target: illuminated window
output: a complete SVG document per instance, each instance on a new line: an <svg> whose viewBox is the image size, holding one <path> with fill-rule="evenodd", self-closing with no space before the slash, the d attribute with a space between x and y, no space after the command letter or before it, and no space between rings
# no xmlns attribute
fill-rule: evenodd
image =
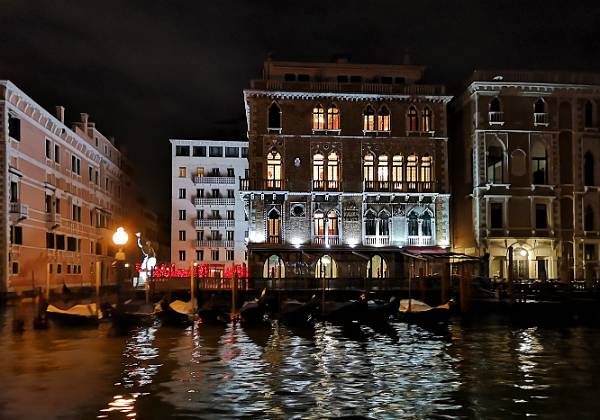
<svg viewBox="0 0 600 420"><path fill-rule="evenodd" d="M337 189L339 184L339 159L337 153L333 152L328 155L327 170L327 181L328 189Z"/></svg>
<svg viewBox="0 0 600 420"><path fill-rule="evenodd" d="M539 141L535 141L533 144L531 153L532 169L532 178L533 184L547 184L547 156L546 149L543 143Z"/></svg>
<svg viewBox="0 0 600 420"><path fill-rule="evenodd" d="M414 191L417 187L417 165L418 159L416 155L411 155L407 157L406 172L406 180L408 184L408 189Z"/></svg>
<svg viewBox="0 0 600 420"><path fill-rule="evenodd" d="M271 151L267 156L267 188L281 188L281 155L275 151Z"/></svg>
<svg viewBox="0 0 600 420"><path fill-rule="evenodd" d="M328 108L327 113L327 129L330 130L339 130L340 128L340 120L339 111L336 105L332 105Z"/></svg>
<svg viewBox="0 0 600 420"><path fill-rule="evenodd" d="M369 104L365 110L364 109L363 116L363 130L366 131L374 131L375 129L375 112L373 108L372 108Z"/></svg>
<svg viewBox="0 0 600 420"><path fill-rule="evenodd" d="M379 111L378 115L377 116L377 130L380 131L390 131L390 113L387 107L383 106Z"/></svg>
<svg viewBox="0 0 600 420"><path fill-rule="evenodd" d="M365 183L370 183L372 184L374 180L374 159L373 155L369 154L367 154L364 158L364 166L363 170L364 178Z"/></svg>
<svg viewBox="0 0 600 420"><path fill-rule="evenodd" d="M432 184L432 160L431 156L426 155L421 158L420 179L422 183L422 187L424 191L431 190Z"/></svg>
<svg viewBox="0 0 600 420"><path fill-rule="evenodd" d="M179 177L186 177L186 167L179 167Z"/></svg>
<svg viewBox="0 0 600 420"><path fill-rule="evenodd" d="M418 131L418 114L416 109L414 106L410 106L408 110L407 117L407 121L408 131Z"/></svg>
<svg viewBox="0 0 600 420"><path fill-rule="evenodd" d="M374 255L369 261L367 265L367 278L386 278L388 275L387 264L384 258L378 255Z"/></svg>
<svg viewBox="0 0 600 420"><path fill-rule="evenodd" d="M378 158L378 163L377 180L382 188L387 183L389 179L388 156L386 155L380 155Z"/></svg>
<svg viewBox="0 0 600 420"><path fill-rule="evenodd" d="M432 114L430 109L426 106L423 110L421 114L421 130L424 132L428 132L432 130Z"/></svg>
<svg viewBox="0 0 600 420"><path fill-rule="evenodd" d="M268 213L267 236L267 243L281 243L280 237L281 231L280 216L277 210L273 209Z"/></svg>
<svg viewBox="0 0 600 420"><path fill-rule="evenodd" d="M325 185L324 159L324 156L319 153L313 156L313 187L316 189L323 189Z"/></svg>
<svg viewBox="0 0 600 420"><path fill-rule="evenodd" d="M273 129L280 129L281 127L281 112L279 106L274 101L269 108L268 115L268 128Z"/></svg>
<svg viewBox="0 0 600 420"><path fill-rule="evenodd" d="M338 215L336 211L334 210L330 210L327 215L328 219L327 230L328 235L331 236L337 236L338 234Z"/></svg>
<svg viewBox="0 0 600 420"><path fill-rule="evenodd" d="M399 155L394 155L392 162L392 177L393 185L395 190L402 190L403 174L403 156Z"/></svg>
<svg viewBox="0 0 600 420"><path fill-rule="evenodd" d="M318 210L314 213L313 220L314 218L314 236L321 236L325 235L325 224L324 215L322 211Z"/></svg>
<svg viewBox="0 0 600 420"><path fill-rule="evenodd" d="M319 104L313 108L313 121L312 126L313 130L321 130L325 129L325 111L321 104Z"/></svg>
<svg viewBox="0 0 600 420"><path fill-rule="evenodd" d="M328 255L324 255L316 262L315 271L315 278L337 278L337 265L335 261L332 257Z"/></svg>

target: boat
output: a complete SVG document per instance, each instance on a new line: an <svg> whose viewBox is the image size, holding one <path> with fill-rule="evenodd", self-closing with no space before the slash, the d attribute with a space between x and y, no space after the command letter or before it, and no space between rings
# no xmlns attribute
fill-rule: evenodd
<svg viewBox="0 0 600 420"><path fill-rule="evenodd" d="M195 317L195 311L193 303L194 302L177 300L169 303L168 301L163 299L155 308L155 312L159 317L164 325L186 326L191 324Z"/></svg>
<svg viewBox="0 0 600 420"><path fill-rule="evenodd" d="M259 324L265 322L266 320L269 307L265 289L263 289L259 298L252 301L248 301L243 304L239 311L239 315L242 323L247 326Z"/></svg>
<svg viewBox="0 0 600 420"><path fill-rule="evenodd" d="M329 321L335 323L343 323L363 320L366 314L367 304L365 300L361 297L359 300L346 302L326 301L321 309L321 312L319 316L322 320Z"/></svg>
<svg viewBox="0 0 600 420"><path fill-rule="evenodd" d="M155 309L152 304L148 304L140 301L129 300L115 307L111 313L111 319L114 326L121 329L127 329L142 324L148 323L152 321L155 313Z"/></svg>
<svg viewBox="0 0 600 420"><path fill-rule="evenodd" d="M227 304L218 301L215 295L212 295L209 300L209 301L203 304L198 311L198 314L202 322L202 323L217 324L226 324L231 319L230 312L230 308Z"/></svg>
<svg viewBox="0 0 600 420"><path fill-rule="evenodd" d="M292 325L308 325L313 319L314 313L318 306L314 294L308 302L303 302L293 299L289 299L282 302L279 314L279 319L285 324L289 326Z"/></svg>
<svg viewBox="0 0 600 420"><path fill-rule="evenodd" d="M373 324L374 323L384 323L388 321L399 309L400 301L393 296L388 302L375 300L369 300L367 303L365 318L365 322Z"/></svg>
<svg viewBox="0 0 600 420"><path fill-rule="evenodd" d="M54 305L50 304L47 306L46 311L48 317L56 321L67 324L76 325L86 324L93 325L98 324L99 320L103 318L103 312L97 308L96 303L90 303L86 304L78 304L66 309L62 309Z"/></svg>
<svg viewBox="0 0 600 420"><path fill-rule="evenodd" d="M414 299L402 299L399 303L398 313L401 319L410 322L434 323L447 322L449 318L452 300L444 304L438 306L432 307L421 301Z"/></svg>

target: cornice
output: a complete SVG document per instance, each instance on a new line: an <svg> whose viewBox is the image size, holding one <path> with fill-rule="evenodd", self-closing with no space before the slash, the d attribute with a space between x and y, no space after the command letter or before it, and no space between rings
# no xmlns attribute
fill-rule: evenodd
<svg viewBox="0 0 600 420"><path fill-rule="evenodd" d="M416 102L435 102L447 104L454 96L444 95L413 95L381 94L350 93L330 92L312 92L290 91L280 91L262 90L248 89L243 91L246 105L246 112L248 112L247 98L254 97L266 97L275 99L298 100L315 100L325 98L333 98L338 100L354 102L363 101L387 101Z"/></svg>

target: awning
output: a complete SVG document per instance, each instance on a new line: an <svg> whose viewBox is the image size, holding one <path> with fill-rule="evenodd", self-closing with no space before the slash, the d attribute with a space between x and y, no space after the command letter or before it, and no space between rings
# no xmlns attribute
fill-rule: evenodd
<svg viewBox="0 0 600 420"><path fill-rule="evenodd" d="M464 261L478 261L480 258L461 253L452 252L440 247L406 247L401 249L404 255L416 258L446 259L458 259Z"/></svg>

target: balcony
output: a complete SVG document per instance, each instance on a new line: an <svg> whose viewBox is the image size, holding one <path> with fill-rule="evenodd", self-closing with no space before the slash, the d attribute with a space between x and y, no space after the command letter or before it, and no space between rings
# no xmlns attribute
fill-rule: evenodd
<svg viewBox="0 0 600 420"><path fill-rule="evenodd" d="M286 181L281 179L275 180L276 179L246 178L240 178L240 191L279 191L284 190L287 183Z"/></svg>
<svg viewBox="0 0 600 420"><path fill-rule="evenodd" d="M197 219L193 222L195 227L212 227L221 228L234 227L235 223L235 220L223 219Z"/></svg>
<svg viewBox="0 0 600 420"><path fill-rule="evenodd" d="M269 235L271 236L267 236L267 238L266 243L271 244L281 244L282 242L282 240L280 236L276 235Z"/></svg>
<svg viewBox="0 0 600 420"><path fill-rule="evenodd" d="M321 235L315 235L312 240L312 243L316 245L327 246L336 246L341 244L340 236L336 235L327 235L329 236Z"/></svg>
<svg viewBox="0 0 600 420"><path fill-rule="evenodd" d="M204 240L193 240L192 245L198 248L207 247L213 248L228 247L234 247L234 240L224 240L220 239L216 240L210 239Z"/></svg>
<svg viewBox="0 0 600 420"><path fill-rule="evenodd" d="M385 246L389 246L389 236L375 235L365 235L363 243L368 246L374 246L378 247Z"/></svg>
<svg viewBox="0 0 600 420"><path fill-rule="evenodd" d="M339 181L335 180L313 180L312 183L312 187L313 191L339 191Z"/></svg>
<svg viewBox="0 0 600 420"><path fill-rule="evenodd" d="M489 120L489 124L492 125L503 125L504 123L503 112L495 111L490 111L488 114Z"/></svg>
<svg viewBox="0 0 600 420"><path fill-rule="evenodd" d="M335 81L295 81L273 80L253 80L251 83L252 89L286 91L321 92L350 93L381 94L420 95L445 95L445 87L440 85L402 84L370 83L366 82L348 83L343 83Z"/></svg>
<svg viewBox="0 0 600 420"><path fill-rule="evenodd" d="M430 246L434 245L433 242L433 238L430 236L408 236L406 241L406 245L409 246Z"/></svg>
<svg viewBox="0 0 600 420"><path fill-rule="evenodd" d="M47 222L51 227L53 229L61 225L61 215L58 213L53 212L55 213L46 213L46 220Z"/></svg>
<svg viewBox="0 0 600 420"><path fill-rule="evenodd" d="M213 198L207 197L209 198L195 198L194 201L194 205L197 206L210 205L208 206L216 205L220 205L231 206L235 205L235 198Z"/></svg>
<svg viewBox="0 0 600 420"><path fill-rule="evenodd" d="M23 220L27 218L28 216L28 205L24 204L22 204L19 202L11 202L10 205L10 214L11 218L18 220Z"/></svg>
<svg viewBox="0 0 600 420"><path fill-rule="evenodd" d="M430 193L435 191L436 183L429 181L412 181L408 182L396 181L363 181L363 190L366 192L397 192L420 193Z"/></svg>
<svg viewBox="0 0 600 420"><path fill-rule="evenodd" d="M195 184L235 184L235 177L221 176L193 176L192 179Z"/></svg>
<svg viewBox="0 0 600 420"><path fill-rule="evenodd" d="M534 113L534 126L547 126L549 125L548 120L548 114L546 113Z"/></svg>

